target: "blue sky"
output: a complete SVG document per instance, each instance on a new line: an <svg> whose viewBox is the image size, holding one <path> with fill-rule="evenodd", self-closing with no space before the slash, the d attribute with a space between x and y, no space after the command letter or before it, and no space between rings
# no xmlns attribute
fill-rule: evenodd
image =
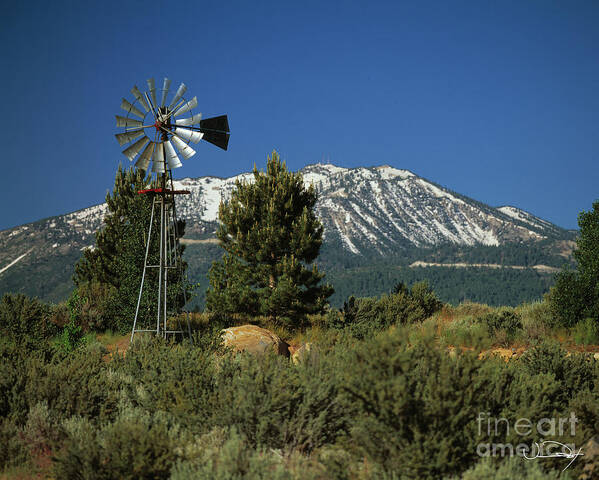
<svg viewBox="0 0 599 480"><path fill-rule="evenodd" d="M387 164L408 170L493 206L512 204L568 228L576 228L577 213L599 198L599 1L407 2L132 2L54 2L12 2L4 5L0 33L3 83L1 155L0 229L100 203L112 185L118 163L128 164L113 136L120 102L134 84L144 87L146 78L169 76L176 87L182 80L199 100L204 117L228 113L232 134L227 153L205 142L174 176L178 178L208 175L229 176L265 165L266 155L276 148L293 170L325 159L344 167Z"/></svg>

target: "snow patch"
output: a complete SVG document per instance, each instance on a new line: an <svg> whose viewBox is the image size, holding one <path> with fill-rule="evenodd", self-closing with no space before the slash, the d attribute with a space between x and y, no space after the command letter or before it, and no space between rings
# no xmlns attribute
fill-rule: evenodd
<svg viewBox="0 0 599 480"><path fill-rule="evenodd" d="M399 169L386 165L383 166L377 167L374 168L380 173L382 179L387 180L394 178L399 177L403 180L412 177L416 175L408 170Z"/></svg>
<svg viewBox="0 0 599 480"><path fill-rule="evenodd" d="M2 273L14 265L18 262L33 250L33 247L26 252L18 257L14 260L4 267L0 269L0 274Z"/></svg>

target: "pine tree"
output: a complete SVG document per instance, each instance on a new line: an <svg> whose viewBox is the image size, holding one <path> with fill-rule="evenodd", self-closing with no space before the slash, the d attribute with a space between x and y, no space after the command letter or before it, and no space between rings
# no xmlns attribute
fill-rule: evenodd
<svg viewBox="0 0 599 480"><path fill-rule="evenodd" d="M135 312L143 268L146 241L152 204L152 198L148 195L139 195L137 191L149 187L151 180L143 171L131 169L124 170L119 164L112 193L107 193L106 200L108 211L104 219L104 226L96 234L96 248L85 250L83 255L75 267L74 282L78 289L84 291L98 291L89 286L100 284L108 287L109 296L102 303L103 313L106 318L105 327L125 331L131 328ZM157 288L157 269L149 269L146 273L146 282L140 310L142 317L155 315ZM181 280L175 281L169 281L168 296L169 308L180 309L184 304ZM159 247L157 232L159 228L158 220L155 215L149 258L150 263L157 264ZM184 235L185 222L180 220L177 227L178 239ZM184 246L177 241L178 253L183 254ZM188 267L184 261L181 266L183 272Z"/></svg>
<svg viewBox="0 0 599 480"><path fill-rule="evenodd" d="M260 172L254 167L254 183L237 181L229 202L221 202L219 209L220 224L216 235L225 252L221 261L214 262L210 272L210 287L207 293L207 309L216 312L267 316L273 321L291 320L298 323L306 314L321 312L333 290L331 286L319 284L324 276L313 262L317 258L322 242L323 228L314 211L317 195L313 185L305 189L301 173L291 173L275 150L268 159L266 172Z"/></svg>
<svg viewBox="0 0 599 480"><path fill-rule="evenodd" d="M556 276L556 283L549 295L550 304L553 312L563 325L570 326L587 317L593 318L599 322L599 201L595 201L591 211L583 211L579 214L578 223L580 230L580 234L576 242L577 246L574 252L574 257L577 263L577 271L563 270Z"/></svg>

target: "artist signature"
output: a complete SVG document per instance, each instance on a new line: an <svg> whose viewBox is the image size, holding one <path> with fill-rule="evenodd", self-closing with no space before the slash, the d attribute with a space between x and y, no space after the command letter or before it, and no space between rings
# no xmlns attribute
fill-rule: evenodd
<svg viewBox="0 0 599 480"><path fill-rule="evenodd" d="M536 442L534 442L537 448L536 455L529 457L524 454L524 458L531 460L537 458L548 458L557 457L570 458L571 460L562 471L565 471L574 461L579 456L584 455L581 448L575 451L569 446L556 441L551 441L543 441L540 445ZM557 447L561 447L561 451L555 452L554 451ZM546 448L545 445L549 445Z"/></svg>

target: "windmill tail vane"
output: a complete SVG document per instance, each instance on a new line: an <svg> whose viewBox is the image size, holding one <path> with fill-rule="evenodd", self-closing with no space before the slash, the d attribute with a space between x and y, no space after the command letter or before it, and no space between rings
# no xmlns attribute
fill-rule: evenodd
<svg viewBox="0 0 599 480"><path fill-rule="evenodd" d="M138 193L152 196L152 207L146 243L144 264L131 337L140 332L153 332L166 338L170 335L191 335L188 311L187 316L187 333L181 328L172 328L167 320L178 312L168 308L168 284L176 274L180 282L185 305L187 301L186 286L178 241L175 195L191 193L184 190L175 190L171 171L182 166L181 158L186 161L197 153L190 143L197 144L203 140L224 150L228 149L230 132L227 114L204 119L198 111L198 97L186 98L187 86L182 82L171 97L171 79L164 78L161 89L157 89L155 79L151 78L146 81L147 89L142 92L136 84L130 91L134 98L132 102L122 97L120 107L126 115L116 115L116 126L123 130L114 135L120 146L125 147L122 153L140 170L148 171L152 162L151 170L156 176L156 188L142 189ZM157 288L156 305L151 316L146 308L141 308L143 297L153 282ZM152 234L159 235L159 265L149 263Z"/></svg>

